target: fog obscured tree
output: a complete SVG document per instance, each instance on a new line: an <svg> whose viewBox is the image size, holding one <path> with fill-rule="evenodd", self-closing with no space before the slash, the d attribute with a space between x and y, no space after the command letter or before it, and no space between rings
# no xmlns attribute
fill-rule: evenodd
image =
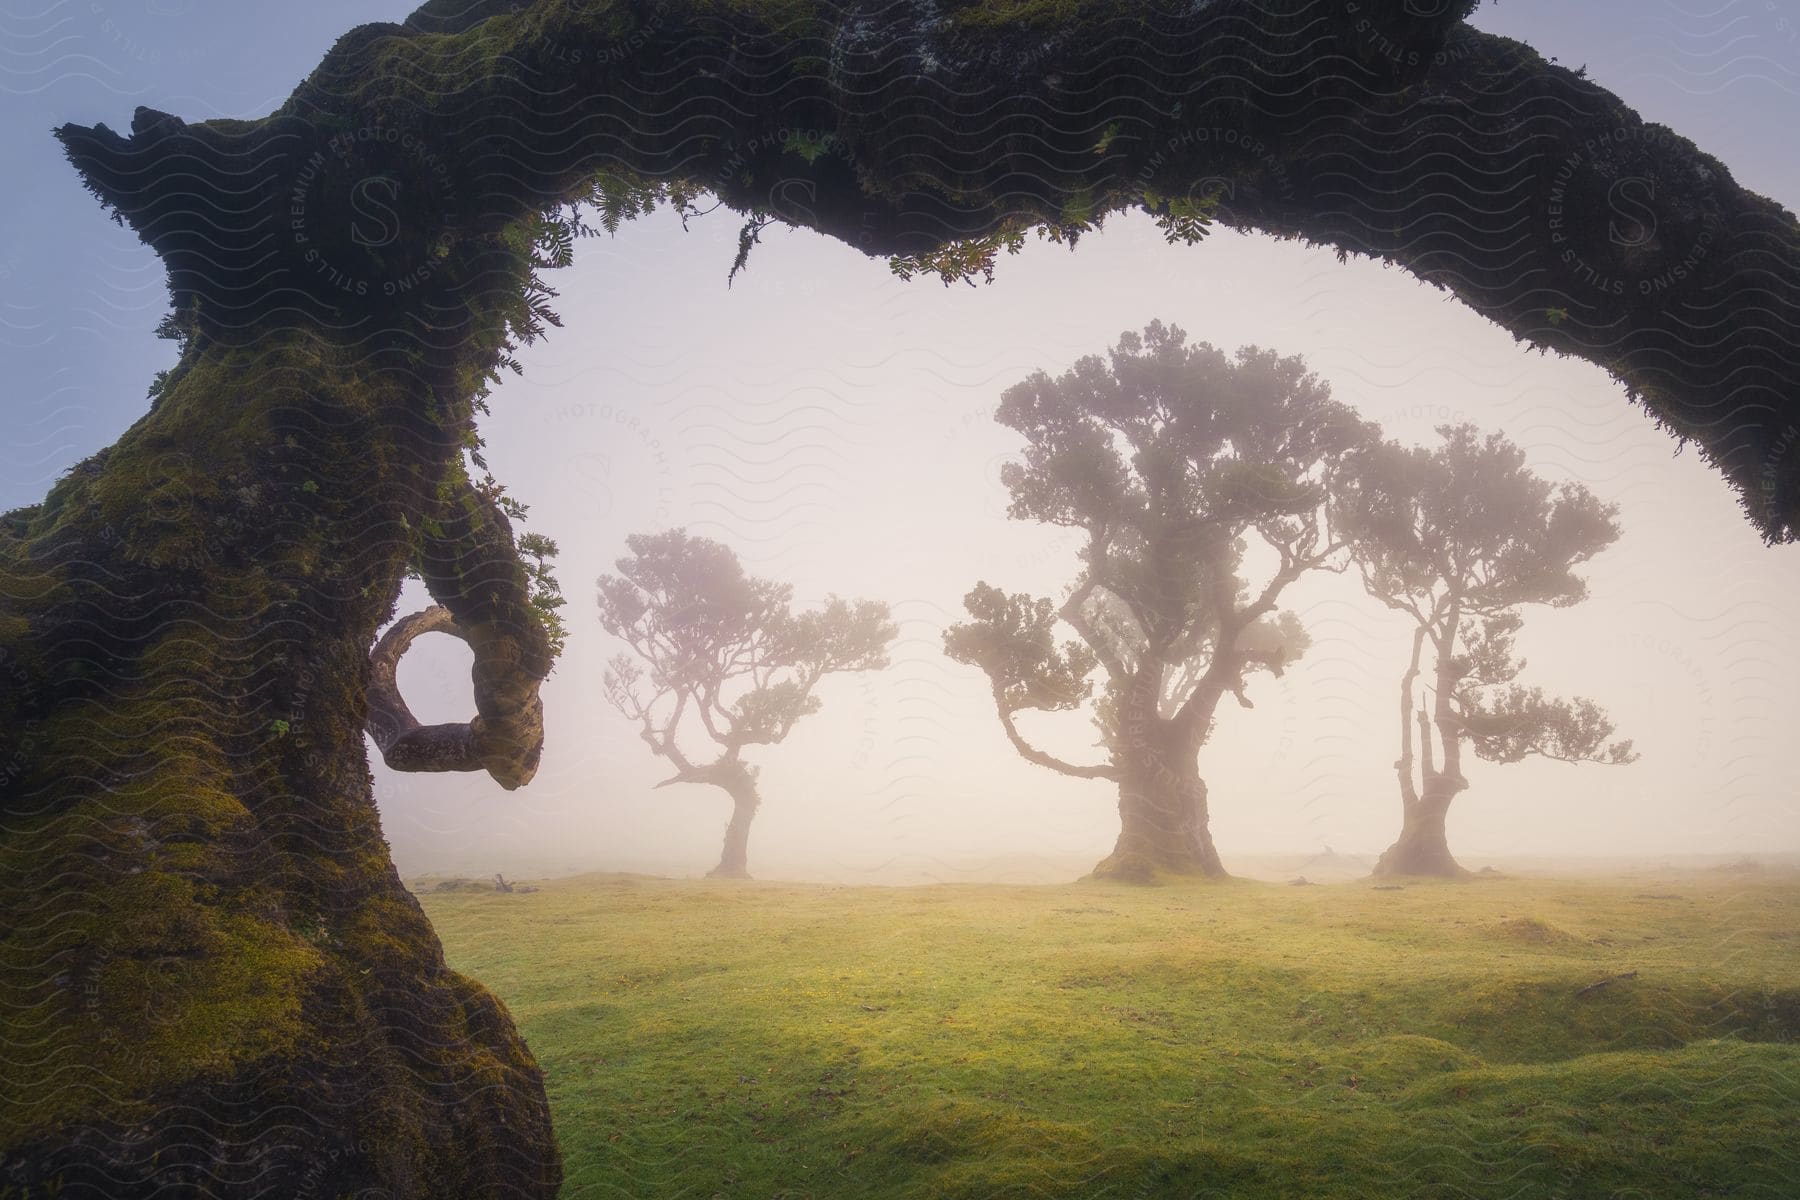
<svg viewBox="0 0 1800 1200"><path fill-rule="evenodd" d="M1218 704L1229 693L1249 708L1248 684L1260 671L1278 675L1306 649L1309 640L1294 615L1277 610L1281 591L1309 570L1347 565L1343 541L1330 529L1325 498L1345 454L1377 436L1298 359L1250 347L1229 355L1205 343L1189 344L1182 330L1153 321L1142 334L1125 332L1108 360L1087 356L1056 379L1041 371L1004 393L996 418L1027 440L1022 459L1003 468L1012 517L1085 531L1079 573L1059 603L977 584L965 601L971 620L946 631L946 653L987 673L1003 732L1024 759L1071 777L1109 780L1117 785L1122 828L1114 852L1095 869L1095 875L1146 881L1158 872L1226 875L1208 830L1207 790L1198 770L1198 753L1211 733ZM1033 746L1017 727L1018 712L1079 710L1092 698L1105 761L1079 766Z"/></svg>
<svg viewBox="0 0 1800 1200"><path fill-rule="evenodd" d="M1526 664L1514 648L1526 604L1568 607L1587 598L1587 585L1574 569L1617 540L1616 506L1604 504L1579 484L1555 486L1527 469L1523 452L1501 433L1482 437L1473 425L1439 426L1440 446L1409 449L1388 441L1363 452L1337 495L1337 523L1353 539L1355 558L1367 592L1414 623L1410 660L1400 686L1398 779L1403 806L1403 829L1375 867L1376 875L1464 876L1447 843L1445 817L1452 800L1469 786L1461 768L1465 743L1481 761L1508 763L1536 756L1568 762L1628 763L1635 760L1630 741L1612 741L1614 726L1604 711L1588 699L1559 700L1516 682ZM1429 688L1418 687L1427 648L1434 660Z"/></svg>
<svg viewBox="0 0 1800 1200"><path fill-rule="evenodd" d="M630 554L616 562L618 573L598 579L601 625L631 649L612 658L602 680L607 701L637 724L644 743L676 769L656 787L707 783L723 789L734 801L721 858L711 877L748 878L747 843L751 822L759 806L758 768L743 760L747 747L781 743L801 718L821 708L814 689L827 674L879 669L887 666L887 648L897 633L886 603L829 598L820 610L794 612L791 586L747 575L732 550L720 543L676 530L627 538ZM707 755L682 748L682 731L713 744Z"/></svg>

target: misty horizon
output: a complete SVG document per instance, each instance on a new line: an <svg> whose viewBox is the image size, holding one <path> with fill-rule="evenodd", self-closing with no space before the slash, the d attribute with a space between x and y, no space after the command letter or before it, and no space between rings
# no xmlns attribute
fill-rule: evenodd
<svg viewBox="0 0 1800 1200"><path fill-rule="evenodd" d="M601 664L619 648L600 630L591 585L623 552L626 535L680 527L733 547L751 572L793 584L803 606L835 593L890 601L901 632L888 671L825 680L823 704L782 746L758 748L764 803L750 841L753 875L841 880L1013 858L1061 863L1102 857L1117 832L1116 791L1105 782L1064 779L1021 760L1006 743L980 673L945 659L940 638L976 581L1058 599L1075 572L1079 532L1008 520L998 469L1023 443L991 419L1001 391L1039 368L1054 375L1156 317L1229 351L1250 343L1301 356L1341 399L1404 444L1430 443L1436 425L1465 422L1512 436L1544 478L1581 483L1620 507L1621 539L1582 568L1591 598L1568 609L1525 607L1523 682L1595 699L1645 754L1632 766L1475 763L1450 820L1451 844L1468 859L1752 854L1800 847L1800 806L1784 777L1778 730L1800 716L1800 700L1780 682L1800 675L1800 643L1780 618L1800 576L1800 553L1763 546L1729 492L1693 453L1680 454L1596 367L1523 351L1502 331L1405 276L1321 251L1220 231L1196 247L1168 247L1148 219L1118 219L1071 251L1040 242L1000 262L994 282L975 289L894 280L881 264L807 233L770 232L727 290L735 226L657 214L593 243L562 285L569 327L523 353L524 376L504 382L483 425L493 469L532 510L524 526L558 540L569 645L544 691L548 741L533 786L508 795L481 777L376 775L384 825L403 873L472 873L492 861L563 871L711 866L730 803L709 787L650 788L668 772L597 694ZM1411 628L1366 595L1353 572L1306 575L1283 595L1313 636L1313 648L1280 679L1256 678L1246 711L1227 698L1200 761L1221 856L1380 852L1398 827L1393 707ZM422 721L465 718L467 652L439 637L422 640L401 667L401 684ZM1086 715L1023 713L1020 722L1052 754L1093 761L1095 735ZM580 330L606 328L609 352L592 354ZM679 330L658 315L678 295L688 310ZM398 611L425 603L413 584ZM1254 294L1226 286L1255 277Z"/></svg>

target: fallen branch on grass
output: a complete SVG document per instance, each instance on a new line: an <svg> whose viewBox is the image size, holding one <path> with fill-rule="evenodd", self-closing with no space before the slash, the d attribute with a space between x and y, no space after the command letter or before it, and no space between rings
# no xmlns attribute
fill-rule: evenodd
<svg viewBox="0 0 1800 1200"><path fill-rule="evenodd" d="M1575 994L1578 997L1603 989L1616 982L1636 978L1639 971L1633 970L1623 973L1609 976L1578 990Z"/></svg>

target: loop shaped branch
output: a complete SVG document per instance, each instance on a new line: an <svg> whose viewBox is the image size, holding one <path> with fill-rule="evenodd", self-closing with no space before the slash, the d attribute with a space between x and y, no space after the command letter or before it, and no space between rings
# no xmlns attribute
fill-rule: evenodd
<svg viewBox="0 0 1800 1200"><path fill-rule="evenodd" d="M445 606L436 605L400 619L378 640L370 655L366 727L390 769L407 772L486 771L503 787L511 791L529 782L536 773L544 741L542 705L538 695L538 681L495 652L504 651L505 641L473 635L459 625ZM443 632L467 642L477 657L472 673L477 713L470 721L425 726L416 719L398 688L397 665L419 635Z"/></svg>

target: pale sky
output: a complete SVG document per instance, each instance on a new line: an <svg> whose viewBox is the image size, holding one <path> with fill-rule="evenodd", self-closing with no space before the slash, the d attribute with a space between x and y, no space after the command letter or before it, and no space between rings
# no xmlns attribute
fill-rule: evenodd
<svg viewBox="0 0 1800 1200"><path fill-rule="evenodd" d="M1526 610L1524 682L1599 701L1643 754L1632 767L1474 764L1449 820L1452 847L1473 867L1494 856L1793 852L1800 849L1800 807L1789 743L1800 716L1800 547L1764 548L1719 478L1653 427L1597 367L1522 351L1507 334L1399 272L1261 238L1219 233L1200 246L1169 248L1145 219L1118 220L1074 251L1035 243L981 289L893 279L885 265L811 233L771 230L728 290L738 221L724 212L682 227L664 212L592 243L556 281L565 328L521 355L526 373L498 390L484 426L492 468L560 546L570 646L544 691L549 736L538 780L514 794L476 776L375 774L383 822L403 873L639 869L699 874L715 862L729 801L714 788L649 789L666 771L598 694L599 671L616 648L597 626L592 585L636 532L680 526L733 545L751 570L792 582L802 602L833 592L889 600L902 630L889 671L828 681L823 711L759 757L765 803L751 838L751 872L768 877L854 879L1071 874L1109 851L1118 821L1109 785L1065 779L1020 761L1005 742L980 673L945 660L939 639L974 581L1054 596L1073 575L1075 535L1006 520L998 467L1020 444L990 419L1000 392L1038 368L1055 373L1156 317L1228 350L1249 342L1303 355L1341 398L1403 442L1429 441L1434 424L1465 420L1510 434L1547 478L1577 480L1621 506L1622 540L1588 567L1592 599L1569 611ZM3 0L0 41L22 48L0 78L10 96L0 146L23 167L0 222L0 326L9 365L11 442L0 449L0 507L36 501L61 469L112 440L144 409L143 390L171 350L148 336L164 308L160 273L149 253L104 218L48 143L54 120L126 122L138 102L199 118L267 112L349 24L403 15L408 4L233 5L176 0L30 5ZM1257 678L1249 711L1228 704L1202 760L1221 855L1380 852L1397 830L1395 695L1410 630L1347 577L1319 576L1287 592L1315 647L1284 679ZM1594 2L1507 1L1476 19L1590 74L1722 158L1743 182L1795 207L1800 190L1789 134L1800 109L1800 5ZM423 721L469 716L466 653L446 638L426 638L402 666L401 683ZM1090 725L1032 714L1025 724L1047 749L1080 761L1094 758Z"/></svg>

